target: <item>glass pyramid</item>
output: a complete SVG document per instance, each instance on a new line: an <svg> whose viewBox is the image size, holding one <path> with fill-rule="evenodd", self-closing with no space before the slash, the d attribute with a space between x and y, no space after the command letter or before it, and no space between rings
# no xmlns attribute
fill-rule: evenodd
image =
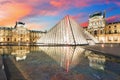
<svg viewBox="0 0 120 80"><path fill-rule="evenodd" d="M38 44L43 45L82 45L93 44L98 43L98 40L95 38L90 34L81 27L80 26L76 21L71 18L73 17L67 16L66 16L60 21L51 29L43 36L37 41Z"/></svg>

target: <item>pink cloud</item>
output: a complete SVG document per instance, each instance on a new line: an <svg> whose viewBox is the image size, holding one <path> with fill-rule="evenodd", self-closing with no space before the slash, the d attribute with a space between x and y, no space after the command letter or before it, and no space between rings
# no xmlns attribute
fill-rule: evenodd
<svg viewBox="0 0 120 80"><path fill-rule="evenodd" d="M120 6L120 2L119 1L114 3L117 5Z"/></svg>
<svg viewBox="0 0 120 80"><path fill-rule="evenodd" d="M71 17L76 20L81 19L79 18L83 16L83 14L78 14L74 16Z"/></svg>
<svg viewBox="0 0 120 80"><path fill-rule="evenodd" d="M86 13L81 13L77 14L71 17L74 19L78 21L85 17L86 15Z"/></svg>
<svg viewBox="0 0 120 80"><path fill-rule="evenodd" d="M109 17L105 20L107 20L107 22L112 22L119 21L120 17L120 15L116 15L114 16Z"/></svg>
<svg viewBox="0 0 120 80"><path fill-rule="evenodd" d="M68 1L67 0L50 0L50 3L52 6L56 8L59 8L59 9L69 9L70 7L75 6L73 5L73 1L71 2L71 0ZM74 1L75 2L75 1ZM75 4L75 3L74 4Z"/></svg>
<svg viewBox="0 0 120 80"><path fill-rule="evenodd" d="M72 7L77 7L82 8L92 5L96 4L100 4L101 2L101 4L106 3L110 2L107 0L108 1L102 0L97 1L99 0L84 0L86 1L82 0L81 1L79 0L68 0L70 1L66 0L50 0L50 4L55 7L57 8L68 9Z"/></svg>
<svg viewBox="0 0 120 80"><path fill-rule="evenodd" d="M50 2L49 3L53 6L57 8L68 9L74 7L82 8L87 7L92 5L101 4L107 4L112 3L117 5L120 6L120 1L116 0L84 0L86 1L82 0L81 1L79 0L68 0L70 1L66 0L50 0Z"/></svg>
<svg viewBox="0 0 120 80"><path fill-rule="evenodd" d="M48 16L55 16L59 14L59 11L55 11L54 9L54 11L48 10L40 10L39 14L41 15Z"/></svg>
<svg viewBox="0 0 120 80"><path fill-rule="evenodd" d="M89 3L92 1L88 0L85 1L81 0L83 1L75 0L75 4L76 2L75 6L78 7L85 7L91 5Z"/></svg>
<svg viewBox="0 0 120 80"><path fill-rule="evenodd" d="M118 0L108 0L104 1L108 4L110 3L115 4L119 6L120 6L120 1Z"/></svg>
<svg viewBox="0 0 120 80"><path fill-rule="evenodd" d="M84 22L79 25L82 27L88 27L88 21L86 22Z"/></svg>
<svg viewBox="0 0 120 80"><path fill-rule="evenodd" d="M64 4L59 1L51 0L50 3L52 5L55 7L62 7L63 5Z"/></svg>

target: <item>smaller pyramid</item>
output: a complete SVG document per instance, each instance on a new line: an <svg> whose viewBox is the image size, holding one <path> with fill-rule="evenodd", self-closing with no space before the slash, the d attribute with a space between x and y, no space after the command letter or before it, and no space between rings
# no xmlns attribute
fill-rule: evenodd
<svg viewBox="0 0 120 80"><path fill-rule="evenodd" d="M69 16L65 16L62 20L58 22L55 26L46 33L46 35L42 36L38 41L37 43L39 44L46 45L86 45L91 43L92 41L92 44L98 43L98 42L92 35L85 31L84 30L74 19L71 19L73 18Z"/></svg>

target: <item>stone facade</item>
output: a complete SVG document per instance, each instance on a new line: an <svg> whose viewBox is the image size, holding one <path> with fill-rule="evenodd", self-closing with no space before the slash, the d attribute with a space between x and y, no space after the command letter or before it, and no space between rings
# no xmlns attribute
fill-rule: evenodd
<svg viewBox="0 0 120 80"><path fill-rule="evenodd" d="M99 34L99 38L100 42L107 43L120 43L120 22L113 22L115 23L110 23L106 25L104 29L104 33L100 35Z"/></svg>
<svg viewBox="0 0 120 80"><path fill-rule="evenodd" d="M106 24L105 17L105 13L99 12L97 12L89 16L89 22L87 30L89 32L94 36L97 38L99 37L97 36L101 34L105 31L103 31Z"/></svg>
<svg viewBox="0 0 120 80"><path fill-rule="evenodd" d="M99 12L95 13L89 16L89 23L87 28L84 29L91 33L94 37L98 39L100 43L120 43L120 37L119 39L120 35L120 22L107 23L107 21L105 19L105 12L101 13L103 12Z"/></svg>
<svg viewBox="0 0 120 80"><path fill-rule="evenodd" d="M18 22L17 22L14 28L2 27L0 27L0 44L16 44L20 45L21 44L25 44L36 43L36 42L40 37L46 33L46 32L32 30L28 30L25 26L26 25Z"/></svg>
<svg viewBox="0 0 120 80"><path fill-rule="evenodd" d="M39 40L41 37L41 36L46 35L44 34L48 31L43 32L41 31L37 31L32 30L28 31L30 32L30 43L36 43L38 39Z"/></svg>

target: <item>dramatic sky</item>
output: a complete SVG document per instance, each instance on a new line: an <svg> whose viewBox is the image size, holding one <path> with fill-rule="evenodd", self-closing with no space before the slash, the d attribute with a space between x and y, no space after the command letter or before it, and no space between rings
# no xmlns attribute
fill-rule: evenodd
<svg viewBox="0 0 120 80"><path fill-rule="evenodd" d="M120 0L0 0L0 26L10 27L14 27L16 21L21 21L26 23L26 27L30 29L41 30L48 30L52 27L60 20L66 15L70 15L79 23L83 26L85 26L87 23L89 14L91 14L97 11L102 11L106 10L106 19L109 21L119 21L120 19Z"/></svg>

